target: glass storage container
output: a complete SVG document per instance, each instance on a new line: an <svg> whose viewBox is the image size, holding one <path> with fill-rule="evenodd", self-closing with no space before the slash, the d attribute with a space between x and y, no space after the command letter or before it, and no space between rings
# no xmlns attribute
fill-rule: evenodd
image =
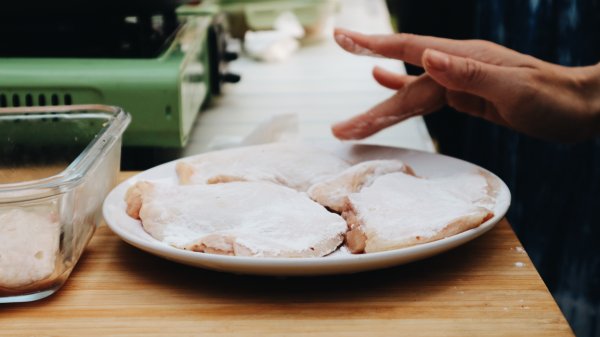
<svg viewBox="0 0 600 337"><path fill-rule="evenodd" d="M74 267L101 220L102 201L115 184L120 167L121 138L130 121L130 116L120 108L100 105L61 106L0 108L0 303L32 301L51 295L63 285Z"/></svg>

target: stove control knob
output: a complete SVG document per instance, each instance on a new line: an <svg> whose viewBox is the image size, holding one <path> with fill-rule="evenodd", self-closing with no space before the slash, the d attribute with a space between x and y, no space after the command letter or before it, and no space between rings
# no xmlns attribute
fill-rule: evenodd
<svg viewBox="0 0 600 337"><path fill-rule="evenodd" d="M238 58L238 53L229 51L225 51L222 56L225 61L228 62L235 60Z"/></svg>
<svg viewBox="0 0 600 337"><path fill-rule="evenodd" d="M241 80L241 76L237 74L231 73L226 73L220 75L222 81L225 82L232 83L236 83L240 81Z"/></svg>

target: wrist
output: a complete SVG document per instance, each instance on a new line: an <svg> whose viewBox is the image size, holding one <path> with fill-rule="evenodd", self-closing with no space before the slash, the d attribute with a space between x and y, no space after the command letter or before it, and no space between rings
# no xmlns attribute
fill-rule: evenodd
<svg viewBox="0 0 600 337"><path fill-rule="evenodd" d="M584 92L586 97L585 98L587 102L588 112L590 118L591 134L591 138L600 136L600 63L595 65L581 68L584 74L586 86Z"/></svg>
<svg viewBox="0 0 600 337"><path fill-rule="evenodd" d="M579 121L583 128L580 135L582 139L588 139L600 136L600 63L590 66L570 68L566 67L567 71L565 72L575 85L571 87L573 93L578 99L579 103L574 105L573 110L579 117Z"/></svg>

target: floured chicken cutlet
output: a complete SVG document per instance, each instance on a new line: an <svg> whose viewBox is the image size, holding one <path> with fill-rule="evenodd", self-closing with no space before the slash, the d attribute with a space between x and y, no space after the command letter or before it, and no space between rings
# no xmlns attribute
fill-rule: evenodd
<svg viewBox="0 0 600 337"><path fill-rule="evenodd" d="M357 164L347 169L335 176L329 178L310 187L307 193L313 200L330 209L337 212L341 212L344 208L347 196L351 194L359 191L364 187L370 186L379 176L395 172L402 172L415 175L411 168L399 160L372 160Z"/></svg>
<svg viewBox="0 0 600 337"><path fill-rule="evenodd" d="M346 243L351 252L356 253L385 251L433 241L454 235L478 226L493 216L491 209L494 203L495 189L488 182L488 178L482 173L459 174L437 179L424 179L403 173L391 173L377 178L372 185L348 196L346 205L342 215L348 223L350 231L346 235Z"/></svg>
<svg viewBox="0 0 600 337"><path fill-rule="evenodd" d="M173 186L147 182L138 182L126 193L127 213L132 217L140 219L145 230L157 239L178 248L200 252L229 255L264 257L320 257L333 252L343 241L347 226L343 218L330 212L308 198L305 194L286 187L267 182L233 182L225 184Z"/></svg>
<svg viewBox="0 0 600 337"><path fill-rule="evenodd" d="M286 186L301 191L305 191L312 185L336 174L349 167L345 161L321 149L298 143L274 143L270 144L231 149L203 154L190 159L179 161L176 166L176 170L180 184L211 184L236 181L267 181Z"/></svg>

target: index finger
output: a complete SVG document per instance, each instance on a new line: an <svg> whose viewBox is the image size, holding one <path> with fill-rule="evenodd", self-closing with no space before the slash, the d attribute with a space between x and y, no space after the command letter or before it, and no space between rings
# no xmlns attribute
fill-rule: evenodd
<svg viewBox="0 0 600 337"><path fill-rule="evenodd" d="M334 34L336 42L345 50L352 53L364 55L377 55L401 60L417 66L422 66L421 62L423 53L427 49L433 49L457 56L468 57L481 61L497 64L500 60L511 59L507 56L519 54L515 52L490 42L473 40L456 40L427 36L416 35L404 33L384 35L367 35L360 33L339 28L336 28Z"/></svg>

